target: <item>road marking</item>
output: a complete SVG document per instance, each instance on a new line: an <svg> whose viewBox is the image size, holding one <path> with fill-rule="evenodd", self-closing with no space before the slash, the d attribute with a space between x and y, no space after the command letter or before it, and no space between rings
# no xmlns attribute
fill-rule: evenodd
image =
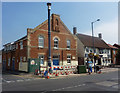
<svg viewBox="0 0 120 93"><path fill-rule="evenodd" d="M13 81L6 81L7 83L11 83Z"/></svg>
<svg viewBox="0 0 120 93"><path fill-rule="evenodd" d="M66 87L69 88L73 88L71 87Z"/></svg>
<svg viewBox="0 0 120 93"><path fill-rule="evenodd" d="M106 86L109 87L117 84L119 83L108 81L105 81L96 83L98 85Z"/></svg>
<svg viewBox="0 0 120 93"><path fill-rule="evenodd" d="M87 84L82 84L84 86Z"/></svg>
<svg viewBox="0 0 120 93"><path fill-rule="evenodd" d="M111 87L114 88L118 89L118 85L114 85L114 86Z"/></svg>
<svg viewBox="0 0 120 93"><path fill-rule="evenodd" d="M82 85L77 85L80 86Z"/></svg>
<svg viewBox="0 0 120 93"><path fill-rule="evenodd" d="M72 88L83 86L87 85L85 84L81 84L83 85L78 85L70 87L63 88L59 89L52 90L52 91L56 91L61 90Z"/></svg>
<svg viewBox="0 0 120 93"><path fill-rule="evenodd" d="M32 79L25 79L25 81L30 81Z"/></svg>
<svg viewBox="0 0 120 93"><path fill-rule="evenodd" d="M73 87L77 87L79 86L75 86Z"/></svg>
<svg viewBox="0 0 120 93"><path fill-rule="evenodd" d="M17 80L17 82L23 82L25 80Z"/></svg>

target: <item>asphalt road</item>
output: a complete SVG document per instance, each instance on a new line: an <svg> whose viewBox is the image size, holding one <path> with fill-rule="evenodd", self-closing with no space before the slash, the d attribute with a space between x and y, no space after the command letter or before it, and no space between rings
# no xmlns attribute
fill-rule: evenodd
<svg viewBox="0 0 120 93"><path fill-rule="evenodd" d="M18 78L16 79L20 79L18 80L20 81L16 80L16 82L5 82L3 81L2 87L2 91L39 91L45 93L49 91L53 92L56 91L118 91L118 80L120 77L118 77L118 71L116 71L114 72L104 73L100 74L96 74L80 76L69 77L56 79L32 79L34 78L30 79L24 79L20 80L22 78ZM10 77L15 80L15 79L17 78L16 77L12 76ZM5 79L4 77L3 79Z"/></svg>

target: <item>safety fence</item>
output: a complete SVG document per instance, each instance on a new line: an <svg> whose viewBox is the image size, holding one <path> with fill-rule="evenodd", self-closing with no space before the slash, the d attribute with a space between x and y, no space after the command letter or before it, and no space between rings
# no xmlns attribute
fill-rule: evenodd
<svg viewBox="0 0 120 93"><path fill-rule="evenodd" d="M65 75L73 74L77 72L77 66L71 66L65 65L63 66L57 66L49 67L49 69L52 69L52 73L51 71L49 72L50 71L46 72L45 68L46 70L47 68L47 66L40 66L40 69L43 68L45 69L39 71L40 70L36 70L39 72L37 73L43 76L44 75L45 77L45 73L50 76L54 76Z"/></svg>

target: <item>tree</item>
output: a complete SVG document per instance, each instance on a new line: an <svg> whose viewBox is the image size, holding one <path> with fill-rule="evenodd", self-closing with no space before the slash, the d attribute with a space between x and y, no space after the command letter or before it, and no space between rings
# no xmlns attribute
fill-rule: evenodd
<svg viewBox="0 0 120 93"><path fill-rule="evenodd" d="M116 56L116 60L117 62L115 63L120 64L120 49L118 49Z"/></svg>

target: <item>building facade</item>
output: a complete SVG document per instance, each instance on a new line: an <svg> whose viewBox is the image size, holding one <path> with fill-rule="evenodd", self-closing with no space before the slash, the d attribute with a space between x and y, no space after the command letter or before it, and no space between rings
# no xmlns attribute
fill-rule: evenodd
<svg viewBox="0 0 120 93"><path fill-rule="evenodd" d="M111 53L110 48L105 42L102 38L102 36L103 35L99 34L99 37L94 37L94 51L93 48L93 41L92 36L81 34L77 33L76 28L74 28L73 31L74 35L76 35L78 37L77 42L77 47L78 63L80 65L86 65L86 64L88 60L89 58L90 60L90 55L92 58L93 52L95 57L91 59L95 62L95 65L99 64L97 65L109 66L107 65L111 64ZM94 64L93 65L94 67Z"/></svg>
<svg viewBox="0 0 120 93"><path fill-rule="evenodd" d="M13 70L26 71L27 73L28 69L28 63L29 59L33 59L36 58L40 59L40 67L46 67L48 63L48 19L41 24L33 29L29 28L27 30L27 35L24 37L12 43L11 43L4 45L3 54L3 63L5 66L4 68ZM65 65L78 65L76 49L77 49L77 40L76 36L72 35L72 34L65 25L60 18L60 16L56 14L52 14L51 19L51 62L52 60L51 64L52 66Z"/></svg>
<svg viewBox="0 0 120 93"><path fill-rule="evenodd" d="M108 45L111 49L111 60L112 58L111 62L112 64L116 64L116 56L118 49L118 48L113 46L109 44Z"/></svg>

